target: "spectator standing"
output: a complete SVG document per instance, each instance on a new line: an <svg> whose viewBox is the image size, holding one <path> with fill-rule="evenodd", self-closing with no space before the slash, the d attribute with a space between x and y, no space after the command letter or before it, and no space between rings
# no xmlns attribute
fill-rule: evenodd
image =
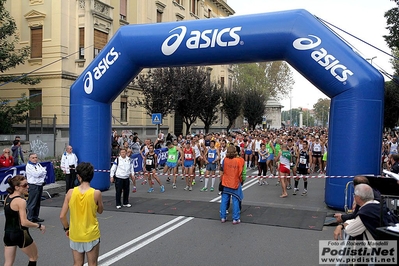
<svg viewBox="0 0 399 266"><path fill-rule="evenodd" d="M131 204L129 204L129 199L130 183L129 178L134 180L134 168L130 158L126 156L127 152L123 147L120 151L120 155L114 162L111 168L110 173L110 179L111 183L115 182L116 198L116 208L119 209L122 207L121 201L122 191L123 193L123 207L131 207Z"/></svg>
<svg viewBox="0 0 399 266"><path fill-rule="evenodd" d="M22 149L20 140L14 140L13 145L11 148L12 152L12 155L14 159L14 165L20 165L24 164L23 151Z"/></svg>
<svg viewBox="0 0 399 266"><path fill-rule="evenodd" d="M60 219L67 237L70 239L70 247L73 253L74 265L83 265L85 253L87 255L88 266L97 265L99 253L100 239L100 233L99 224L96 213L102 214L103 210L103 204L101 192L91 187L90 183L94 175L94 167L89 163L82 162L76 168L78 178L80 185L68 191L65 198L60 215ZM70 211L70 221L68 224L67 215L68 211Z"/></svg>
<svg viewBox="0 0 399 266"><path fill-rule="evenodd" d="M70 188L71 189L75 187L76 173L75 169L78 164L78 159L76 155L72 152L73 150L72 146L68 145L70 146L67 146L66 150L63 154L61 160L61 168L63 171L65 175L66 189L66 194Z"/></svg>
<svg viewBox="0 0 399 266"><path fill-rule="evenodd" d="M3 153L0 157L0 168L5 168L10 167L14 165L14 159L9 148L5 148L4 150L3 148Z"/></svg>
<svg viewBox="0 0 399 266"><path fill-rule="evenodd" d="M29 155L29 160L26 166L26 175L29 186L28 193L29 194L27 203L28 215L28 220L35 222L44 222L44 220L39 217L41 198L43 190L43 187L45 183L45 179L47 174L47 170L39 163L38 164L38 159L37 154L33 153Z"/></svg>

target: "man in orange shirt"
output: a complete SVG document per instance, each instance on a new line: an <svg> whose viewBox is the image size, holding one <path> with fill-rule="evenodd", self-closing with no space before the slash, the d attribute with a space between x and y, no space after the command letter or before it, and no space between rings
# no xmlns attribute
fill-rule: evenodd
<svg viewBox="0 0 399 266"><path fill-rule="evenodd" d="M220 212L221 221L223 224L226 220L226 212L227 206L231 196L232 196L233 210L232 217L233 215L233 224L240 224L240 203L243 198L243 194L241 185L242 181L242 171L244 167L244 160L241 158L237 158L237 154L235 146L229 146L227 149L226 157L223 162L221 174L221 180L223 188L221 199Z"/></svg>

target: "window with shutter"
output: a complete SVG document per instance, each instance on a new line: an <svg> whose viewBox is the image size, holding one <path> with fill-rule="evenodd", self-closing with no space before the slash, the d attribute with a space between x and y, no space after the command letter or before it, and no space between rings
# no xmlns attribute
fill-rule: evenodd
<svg viewBox="0 0 399 266"><path fill-rule="evenodd" d="M94 56L97 56L104 46L107 44L108 40L108 34L106 33L95 29L94 32Z"/></svg>
<svg viewBox="0 0 399 266"><path fill-rule="evenodd" d="M123 20L127 20L127 0L120 0L120 19Z"/></svg>
<svg viewBox="0 0 399 266"><path fill-rule="evenodd" d="M42 27L38 27L36 28L31 28L31 58L42 58L42 46L43 34Z"/></svg>
<svg viewBox="0 0 399 266"><path fill-rule="evenodd" d="M79 59L84 59L84 51L85 43L84 45L85 29L83 28L79 28Z"/></svg>

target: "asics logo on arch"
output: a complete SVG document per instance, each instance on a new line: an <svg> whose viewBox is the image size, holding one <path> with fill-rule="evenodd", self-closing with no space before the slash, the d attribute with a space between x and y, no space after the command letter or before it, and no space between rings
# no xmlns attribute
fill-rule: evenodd
<svg viewBox="0 0 399 266"><path fill-rule="evenodd" d="M108 53L100 60L96 67L94 67L92 71L87 71L84 77L84 90L87 94L91 94L93 90L94 85L93 84L93 76L95 80L99 80L114 63L119 57L120 53L116 52L114 47L112 47Z"/></svg>
<svg viewBox="0 0 399 266"><path fill-rule="evenodd" d="M234 28L213 29L209 29L202 31L194 30L190 32L189 37L185 43L185 46L189 49L202 49L211 47L212 48L217 46L222 47L230 47L238 45L240 42L240 37L237 32L241 31L241 27L232 27ZM165 40L162 45L161 50L164 55L168 56L173 54L179 48L183 41L187 33L187 28L184 26L180 26L173 29L168 33L171 33L180 30L180 33L174 33L167 38ZM174 41L171 43L169 42Z"/></svg>
<svg viewBox="0 0 399 266"><path fill-rule="evenodd" d="M335 56L331 54L324 48L314 50L311 54L311 58L324 68L326 70L339 81L344 83L348 78L348 76L352 76L354 73L339 61ZM305 37L294 40L293 45L294 48L301 51L310 50L314 49L321 45L322 41L318 36L312 35L307 35L312 38Z"/></svg>

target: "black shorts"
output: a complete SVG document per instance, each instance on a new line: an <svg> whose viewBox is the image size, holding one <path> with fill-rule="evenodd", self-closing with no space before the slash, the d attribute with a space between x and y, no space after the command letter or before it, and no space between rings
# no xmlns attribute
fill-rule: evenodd
<svg viewBox="0 0 399 266"><path fill-rule="evenodd" d="M145 168L147 172L153 172L151 171L155 170L155 166L149 165L151 166L147 166L146 164Z"/></svg>
<svg viewBox="0 0 399 266"><path fill-rule="evenodd" d="M7 246L17 246L20 248L24 248L30 246L33 242L33 240L28 230L26 228L25 230L21 230L9 232L9 231L4 233L4 239L3 237L4 245Z"/></svg>
<svg viewBox="0 0 399 266"><path fill-rule="evenodd" d="M308 168L301 168L297 167L297 174L304 175L308 175Z"/></svg>
<svg viewBox="0 0 399 266"><path fill-rule="evenodd" d="M317 158L321 158L322 155L320 150L320 152L313 151L315 152L312 152L312 157Z"/></svg>

